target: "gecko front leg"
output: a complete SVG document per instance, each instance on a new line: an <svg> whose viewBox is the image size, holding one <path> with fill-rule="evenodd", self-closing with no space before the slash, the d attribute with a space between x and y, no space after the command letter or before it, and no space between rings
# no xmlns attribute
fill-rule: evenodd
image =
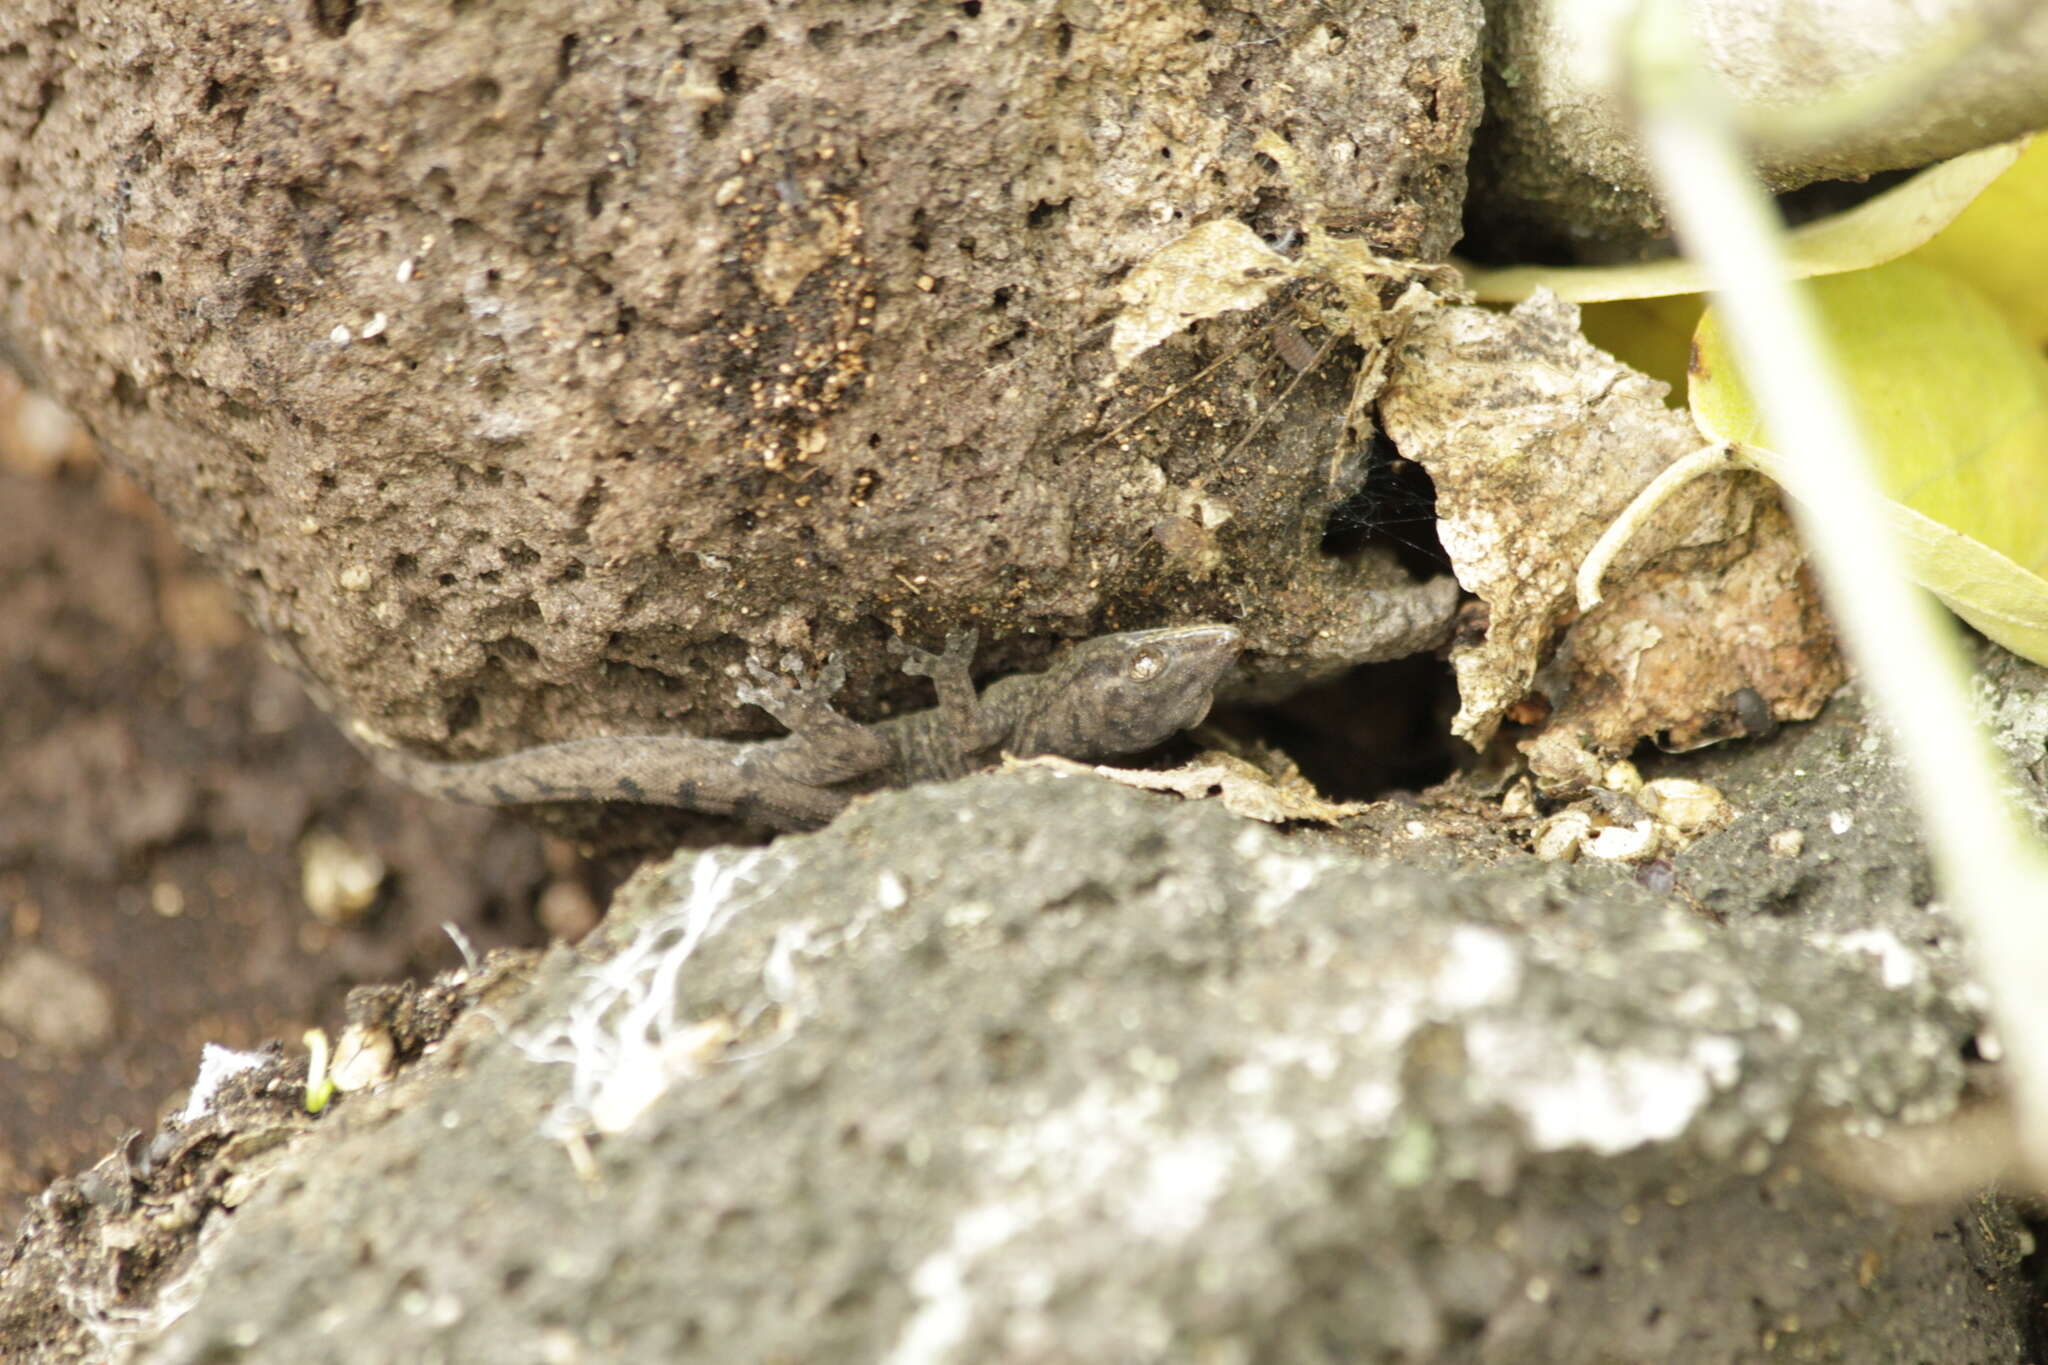
<svg viewBox="0 0 2048 1365"><path fill-rule="evenodd" d="M943 652L935 654L898 637L890 639L889 650L898 656L903 673L930 678L938 696L935 709L905 718L913 726L899 742L899 759L907 776L916 780L957 778L974 769L973 757L997 736L985 741L982 707L970 673L978 638L978 633L970 629L948 632Z"/></svg>

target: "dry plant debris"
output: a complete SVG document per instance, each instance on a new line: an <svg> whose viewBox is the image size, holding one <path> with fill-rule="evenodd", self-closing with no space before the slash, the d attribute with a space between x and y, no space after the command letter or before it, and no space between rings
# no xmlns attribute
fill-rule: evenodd
<svg viewBox="0 0 2048 1365"><path fill-rule="evenodd" d="M1842 679L1841 669L1796 541L1769 485L1750 477L1710 479L1684 488L1639 531L1611 572L1609 600L1579 616L1571 583L1577 564L1608 524L1655 475L1700 444L1687 418L1663 405L1663 386L1592 347L1579 330L1577 309L1544 292L1504 315L1472 307L1448 306L1414 321L1393 357L1379 409L1388 433L1404 455L1421 463L1436 483L1440 536L1460 583L1487 603L1492 616L1485 638L1453 649L1462 706L1452 729L1476 746L1487 744L1510 707L1537 689L1559 701L1548 727L1554 743L1594 753L1620 753L1647 735L1681 748L1744 732L1745 713L1777 720L1811 717ZM1546 781L1559 771L1558 755L1537 770Z"/></svg>

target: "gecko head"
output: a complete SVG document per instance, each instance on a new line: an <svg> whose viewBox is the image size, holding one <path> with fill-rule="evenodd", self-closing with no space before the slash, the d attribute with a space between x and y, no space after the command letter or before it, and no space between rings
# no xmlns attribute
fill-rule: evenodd
<svg viewBox="0 0 2048 1365"><path fill-rule="evenodd" d="M1048 673L1041 705L1012 738L1018 755L1055 754L1079 760L1095 760L1141 751L1201 722L1209 712L1215 687L1241 650L1241 633L1229 625L1211 624L1143 630L1099 637L1077 646Z"/></svg>

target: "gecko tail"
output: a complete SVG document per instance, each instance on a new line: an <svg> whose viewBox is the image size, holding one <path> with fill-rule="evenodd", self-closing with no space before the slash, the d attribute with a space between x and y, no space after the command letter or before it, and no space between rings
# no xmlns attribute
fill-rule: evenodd
<svg viewBox="0 0 2048 1365"><path fill-rule="evenodd" d="M382 774L428 796L463 804L506 807L561 803L624 803L664 806L730 816L780 829L810 828L824 823L846 805L848 795L772 778L749 759L756 746L729 741L678 736L632 735L571 740L475 761L440 761L356 740Z"/></svg>

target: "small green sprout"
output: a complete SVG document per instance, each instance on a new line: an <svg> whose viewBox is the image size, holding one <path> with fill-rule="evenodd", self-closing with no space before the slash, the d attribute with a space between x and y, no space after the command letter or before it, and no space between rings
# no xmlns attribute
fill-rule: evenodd
<svg viewBox="0 0 2048 1365"><path fill-rule="evenodd" d="M336 1091L335 1083L328 1070L330 1054L329 1042L323 1029L315 1028L307 1031L302 1038L309 1051L309 1065L304 1106L307 1113L317 1115L326 1107Z"/></svg>

